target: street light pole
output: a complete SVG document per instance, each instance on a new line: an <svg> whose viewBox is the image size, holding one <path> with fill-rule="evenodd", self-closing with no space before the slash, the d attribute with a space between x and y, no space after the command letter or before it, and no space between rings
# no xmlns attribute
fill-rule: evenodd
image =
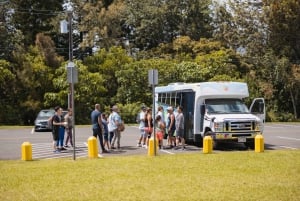
<svg viewBox="0 0 300 201"><path fill-rule="evenodd" d="M73 30L72 23L72 15L73 15L72 11L68 11L68 19L69 33L68 31L69 35L69 62L72 62L73 60L73 38L72 34ZM73 108L73 102L72 104L73 96L73 90L71 85L72 85L70 82L69 87L69 91L68 104L68 108Z"/></svg>
<svg viewBox="0 0 300 201"><path fill-rule="evenodd" d="M73 13L70 9L67 13L68 13L68 22L65 20L61 21L61 32L64 33L69 33L69 61L67 65L67 80L69 84L68 103L68 108L72 110L72 114L73 118L72 123L72 127L73 139L72 137L73 143L73 157L74 161L76 159L75 144L75 113L74 94L74 83L78 83L78 72L73 61L73 39L72 35L73 31L72 24L72 17ZM68 30L65 28L68 27Z"/></svg>

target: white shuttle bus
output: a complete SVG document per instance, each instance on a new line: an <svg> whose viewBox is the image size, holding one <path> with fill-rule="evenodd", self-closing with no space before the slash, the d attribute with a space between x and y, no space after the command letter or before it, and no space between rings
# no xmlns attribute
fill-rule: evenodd
<svg viewBox="0 0 300 201"><path fill-rule="evenodd" d="M156 111L158 106L163 106L165 113L165 121L167 121L166 107L171 106L175 109L180 104L183 108L183 112L185 120L185 138L187 142L193 142L202 145L202 139L209 134L212 137L215 147L219 141L234 141L243 143L249 148L254 149L254 139L257 134L262 134L263 132L265 119L265 103L263 98L258 98L254 99L249 110L242 100L249 96L248 87L246 83L238 82L202 82L200 83L172 83L166 86L159 86L155 88L155 105Z"/></svg>

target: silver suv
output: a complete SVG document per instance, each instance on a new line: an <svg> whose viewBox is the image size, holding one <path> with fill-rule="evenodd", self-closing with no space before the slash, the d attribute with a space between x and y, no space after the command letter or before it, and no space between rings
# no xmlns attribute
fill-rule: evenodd
<svg viewBox="0 0 300 201"><path fill-rule="evenodd" d="M43 109L45 110L41 110L38 114L34 122L34 130L37 131L51 131L52 129L48 124L48 120L53 116L55 112L54 109Z"/></svg>

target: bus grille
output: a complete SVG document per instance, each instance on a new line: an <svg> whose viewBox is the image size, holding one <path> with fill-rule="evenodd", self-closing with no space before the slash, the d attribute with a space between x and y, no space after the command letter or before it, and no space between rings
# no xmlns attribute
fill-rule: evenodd
<svg viewBox="0 0 300 201"><path fill-rule="evenodd" d="M225 122L225 128L228 128L229 131L234 132L236 132L251 131L255 130L255 121L228 121L230 122Z"/></svg>

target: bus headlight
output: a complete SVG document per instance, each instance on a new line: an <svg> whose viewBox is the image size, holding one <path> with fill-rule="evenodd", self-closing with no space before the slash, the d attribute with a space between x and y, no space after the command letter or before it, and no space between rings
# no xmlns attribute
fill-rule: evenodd
<svg viewBox="0 0 300 201"><path fill-rule="evenodd" d="M262 131L263 129L263 122L261 121L257 121L256 123L256 127L255 130L257 130Z"/></svg>
<svg viewBox="0 0 300 201"><path fill-rule="evenodd" d="M223 123L224 122L214 122L214 126L215 132L222 132L223 130L223 126L224 128Z"/></svg>

